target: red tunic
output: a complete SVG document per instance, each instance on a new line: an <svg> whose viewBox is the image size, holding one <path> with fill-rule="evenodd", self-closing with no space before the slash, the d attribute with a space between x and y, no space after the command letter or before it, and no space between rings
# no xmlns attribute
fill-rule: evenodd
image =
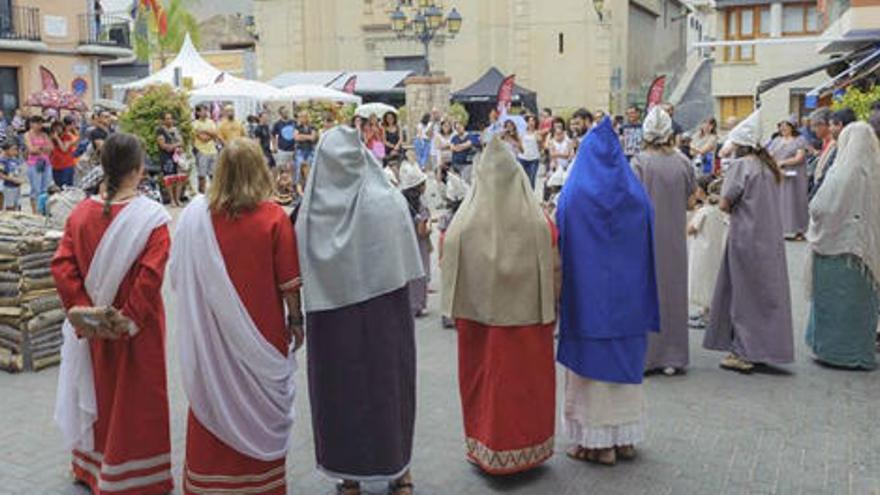
<svg viewBox="0 0 880 495"><path fill-rule="evenodd" d="M288 351L290 337L285 323L282 293L279 288L299 278L299 265L293 228L283 209L274 203L264 202L253 211L245 213L234 219L216 214L212 216L215 233L230 278L246 309L263 336L285 356ZM184 474L184 493L195 495L210 493L286 494L285 458L267 462L245 456L225 444L201 425L190 409L188 420L185 469Z"/></svg>
<svg viewBox="0 0 880 495"><path fill-rule="evenodd" d="M126 336L116 341L97 339L90 341L97 405L97 420L94 426L94 452L73 451L73 472L76 479L90 486L93 494L135 495L168 493L173 487L171 472L169 414L166 378L165 343L165 316L161 291L170 242L168 227L162 226L153 231L144 250L122 282L113 305L137 325L139 331L132 339ZM63 238L52 262L52 272L65 308L93 305L83 285L96 249L111 221L127 204L112 205L110 218L103 215L103 203L89 199L77 206L68 219Z"/></svg>

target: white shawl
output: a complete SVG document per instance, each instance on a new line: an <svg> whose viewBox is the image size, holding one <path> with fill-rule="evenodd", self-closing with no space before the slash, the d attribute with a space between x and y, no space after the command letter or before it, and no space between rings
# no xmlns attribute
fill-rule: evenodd
<svg viewBox="0 0 880 495"><path fill-rule="evenodd" d="M85 288L94 306L110 306L115 299L120 285L132 266L142 253L150 236L155 229L170 222L171 218L163 206L140 195L122 209L105 232L97 248L85 280ZM88 339L78 338L70 320L65 320L62 330L64 339L61 351L61 361L54 417L61 430L65 445L69 449L75 448L90 451L94 448L93 424L97 419L97 408L90 350Z"/></svg>
<svg viewBox="0 0 880 495"><path fill-rule="evenodd" d="M276 460L285 456L288 450L293 416L295 359L292 352L283 355L263 337L241 300L229 276L214 230L208 205L204 196L194 199L181 215L175 234L169 271L178 302L176 322L184 387L194 415L207 429L232 448L244 455L266 461Z"/></svg>
<svg viewBox="0 0 880 495"><path fill-rule="evenodd" d="M828 171L822 186L810 204L811 220L807 237L811 245L811 252L827 256L851 254L859 258L869 270L875 287L880 286L880 209L880 144L871 126L864 122L856 122L846 127L839 137L837 155L833 167ZM808 273L812 272L810 265Z"/></svg>

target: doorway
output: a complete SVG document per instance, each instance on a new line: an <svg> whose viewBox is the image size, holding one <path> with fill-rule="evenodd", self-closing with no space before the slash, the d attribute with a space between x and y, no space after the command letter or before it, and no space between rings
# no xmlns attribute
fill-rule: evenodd
<svg viewBox="0 0 880 495"><path fill-rule="evenodd" d="M18 75L19 69L15 67L0 67L0 109L2 109L7 119L11 119L16 109L19 108L19 86Z"/></svg>

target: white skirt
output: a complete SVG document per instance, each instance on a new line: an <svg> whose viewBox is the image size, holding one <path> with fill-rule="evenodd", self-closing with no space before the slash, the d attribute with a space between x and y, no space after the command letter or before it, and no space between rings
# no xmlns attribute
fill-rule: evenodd
<svg viewBox="0 0 880 495"><path fill-rule="evenodd" d="M565 401L563 411L563 422L564 430L569 439L582 447L590 449L599 449L635 445L643 440L645 431L643 386L639 384L620 384L597 381L582 377L566 369L565 380Z"/></svg>

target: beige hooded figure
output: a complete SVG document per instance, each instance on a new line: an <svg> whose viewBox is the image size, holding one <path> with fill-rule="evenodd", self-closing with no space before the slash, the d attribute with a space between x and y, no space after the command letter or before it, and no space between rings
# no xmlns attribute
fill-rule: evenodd
<svg viewBox="0 0 880 495"><path fill-rule="evenodd" d="M444 313L455 318L459 351L459 379L468 459L487 473L501 475L525 471L542 463L553 454L555 431L555 390L554 333L556 313L554 287L555 254L552 227L533 192L526 174L508 148L496 137L489 144L477 164L474 182L447 231L442 261Z"/></svg>

